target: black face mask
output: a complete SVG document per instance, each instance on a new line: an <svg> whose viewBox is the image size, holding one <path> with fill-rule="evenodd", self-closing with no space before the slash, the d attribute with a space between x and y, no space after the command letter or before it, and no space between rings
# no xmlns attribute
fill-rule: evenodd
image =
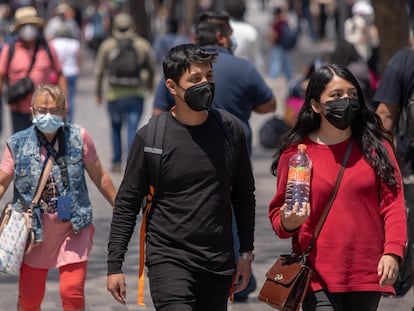
<svg viewBox="0 0 414 311"><path fill-rule="evenodd" d="M211 82L204 82L192 86L185 90L184 100L191 109L198 111L209 110L213 101L215 88L215 84Z"/></svg>
<svg viewBox="0 0 414 311"><path fill-rule="evenodd" d="M344 98L332 100L325 103L326 111L325 118L335 127L341 130L343 130L350 126L355 118L359 111L360 107L359 101L357 99L353 99L349 97Z"/></svg>

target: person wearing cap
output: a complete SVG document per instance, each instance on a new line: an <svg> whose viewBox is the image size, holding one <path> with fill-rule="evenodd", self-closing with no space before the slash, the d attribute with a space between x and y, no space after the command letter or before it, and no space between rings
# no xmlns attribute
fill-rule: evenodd
<svg viewBox="0 0 414 311"><path fill-rule="evenodd" d="M352 16L345 20L344 27L344 36L347 41L353 44L362 59L366 62L370 59L373 53L373 50L379 46L379 38L378 31L374 23L374 13L372 5L363 0L359 0L354 3L351 10L352 12Z"/></svg>
<svg viewBox="0 0 414 311"><path fill-rule="evenodd" d="M112 36L104 40L101 44L98 51L94 68L96 83L96 101L99 105L103 103L103 82L105 74L109 75L109 68L114 54L120 53L120 44L130 39L136 52L137 60L140 70L136 77L137 83L132 83L128 85L123 85L120 83L114 83L108 79L108 86L106 90L105 98L108 104L107 110L110 117L111 123L113 155L112 162L112 172L120 172L122 161L122 148L121 131L123 120L126 116L127 124L127 142L128 150L136 133L143 109L145 94L147 90L152 90L156 65L152 52L151 44L145 39L139 36L135 32L132 17L126 13L120 13L114 17L112 32Z"/></svg>
<svg viewBox="0 0 414 311"><path fill-rule="evenodd" d="M33 90L21 98L13 102L9 102L11 114L13 133L31 126L31 98L35 87L42 84L49 84L51 73L56 73L57 77L57 83L66 93L66 81L62 73L61 63L58 58L54 47L48 44L43 37L42 33L44 24L44 19L39 17L35 8L30 6L18 8L15 13L15 27L18 38L14 43L6 45L2 50L0 57L0 90L3 90L3 86L6 80L10 91L11 86L28 75L34 86ZM13 56L10 61L9 51L14 48ZM31 70L29 69L33 60L33 64Z"/></svg>

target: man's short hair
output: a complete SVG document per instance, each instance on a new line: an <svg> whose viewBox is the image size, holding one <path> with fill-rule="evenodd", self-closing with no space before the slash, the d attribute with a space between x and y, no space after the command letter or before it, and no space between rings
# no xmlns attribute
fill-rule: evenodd
<svg viewBox="0 0 414 311"><path fill-rule="evenodd" d="M215 52L208 51L195 44L182 44L184 45L179 45L171 49L165 58L163 62L163 69L165 80L170 79L177 83L183 74L190 68L192 64L197 63L209 63L210 65L215 61L218 54Z"/></svg>
<svg viewBox="0 0 414 311"><path fill-rule="evenodd" d="M217 39L216 34L219 33L224 36L227 36L231 32L230 19L229 15L223 11L208 11L203 13L198 17L198 21L195 27L195 42L202 46L210 45L214 45L217 43Z"/></svg>

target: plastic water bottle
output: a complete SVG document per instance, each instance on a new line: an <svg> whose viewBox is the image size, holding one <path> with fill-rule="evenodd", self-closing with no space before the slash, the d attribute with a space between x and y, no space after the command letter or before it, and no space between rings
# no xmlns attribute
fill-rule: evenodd
<svg viewBox="0 0 414 311"><path fill-rule="evenodd" d="M287 208L285 210L285 214L287 215L291 214L294 206L297 202L299 204L297 214L301 212L303 203L308 203L309 201L310 178L312 165L312 162L306 152L307 146L299 143L297 153L292 156L289 161L289 165L288 178L285 196L285 203L287 204Z"/></svg>

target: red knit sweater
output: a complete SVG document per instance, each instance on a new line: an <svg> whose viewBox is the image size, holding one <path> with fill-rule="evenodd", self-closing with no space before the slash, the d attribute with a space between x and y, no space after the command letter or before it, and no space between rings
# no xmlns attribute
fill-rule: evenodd
<svg viewBox="0 0 414 311"><path fill-rule="evenodd" d="M315 272L311 285L311 291L326 289L332 292L367 291L379 291L393 294L394 290L391 286L380 288L379 283L380 277L377 273L377 267L382 254L395 254L402 258L406 240L406 214L400 172L393 152L390 145L385 143L395 168L399 186L397 190L391 191L380 181L372 167L367 163L358 145L355 141L335 200L324 225L308 259ZM303 250L308 246L311 236L334 186L347 145L350 140L334 145L319 145L305 138L308 153L313 163L310 192L311 215L298 230L299 244L295 243L294 248L297 252L301 252L298 247ZM287 178L289 157L296 152L296 148L288 148L282 155L279 162L277 172L277 192L270 204L269 215L273 229L280 238L290 238L292 234L284 230L280 223L279 208L283 205Z"/></svg>

